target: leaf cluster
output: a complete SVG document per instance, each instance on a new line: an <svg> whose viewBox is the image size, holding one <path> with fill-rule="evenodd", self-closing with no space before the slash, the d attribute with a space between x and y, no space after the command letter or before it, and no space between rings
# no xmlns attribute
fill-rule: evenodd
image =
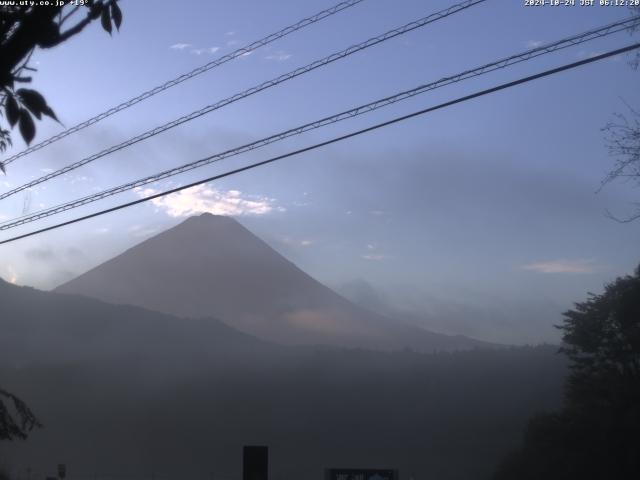
<svg viewBox="0 0 640 480"><path fill-rule="evenodd" d="M27 145L32 141L35 135L35 124L33 117L41 121L43 115L47 116L57 121L58 120L54 112L40 93L35 90L22 88L14 92L6 90L5 115L11 129L18 123L20 132Z"/></svg>
<svg viewBox="0 0 640 480"><path fill-rule="evenodd" d="M44 115L58 121L56 115L41 93L33 89L16 88L16 84L31 82L32 77L24 73L37 71L28 64L35 48L50 48L58 45L78 34L93 21L99 19L103 29L110 34L121 27L123 16L117 0L86 0L84 4L75 6L71 5L41 7L20 4L13 6L0 6L0 114L4 114L7 123L6 127L0 124L0 151L6 150L12 143L10 130L17 126L21 136L28 145L32 142L36 133L35 120L41 120ZM0 162L0 170L4 171L4 166Z"/></svg>

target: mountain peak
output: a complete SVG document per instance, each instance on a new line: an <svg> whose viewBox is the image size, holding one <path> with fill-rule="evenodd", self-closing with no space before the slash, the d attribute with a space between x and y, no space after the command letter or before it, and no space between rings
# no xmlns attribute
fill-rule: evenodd
<svg viewBox="0 0 640 480"><path fill-rule="evenodd" d="M198 215L194 215L187 218L178 225L184 224L188 224L198 222L203 223L203 222L224 224L239 223L234 217L225 215L219 215L206 212Z"/></svg>
<svg viewBox="0 0 640 480"><path fill-rule="evenodd" d="M408 347L420 350L451 350L451 339L398 323L357 306L340 296L305 273L231 217L207 213L189 218L180 224L145 241L58 288L58 292L81 294L111 303L133 305L182 317L215 317L242 331L264 339L287 344L324 344L389 349Z"/></svg>
<svg viewBox="0 0 640 480"><path fill-rule="evenodd" d="M227 215L223 215L213 214L209 212L206 212L190 217L191 218L209 219L216 220L231 220L235 221L236 220L232 217Z"/></svg>

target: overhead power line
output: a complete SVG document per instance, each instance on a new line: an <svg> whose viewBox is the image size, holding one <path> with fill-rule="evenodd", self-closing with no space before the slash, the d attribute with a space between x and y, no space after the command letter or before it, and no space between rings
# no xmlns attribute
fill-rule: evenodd
<svg viewBox="0 0 640 480"><path fill-rule="evenodd" d="M618 22L594 29L545 45L503 58L499 60L398 93L288 130L269 136L247 144L188 163L68 202L0 223L0 231L26 224L121 193L177 175L234 156L331 124L361 115L439 88L500 69L594 39L615 33L640 24L640 15L626 21Z"/></svg>
<svg viewBox="0 0 640 480"><path fill-rule="evenodd" d="M402 116L347 134L297 150L216 175L182 186L155 194L80 217L0 241L0 245L9 243L90 219L175 193L190 188L233 175L275 162L290 157L304 153L397 123L441 109L519 85L598 61L640 48L640 42L616 50L551 69L490 88Z"/></svg>
<svg viewBox="0 0 640 480"><path fill-rule="evenodd" d="M143 133L126 141L108 148L64 167L11 190L0 195L0 201L21 191L62 175L116 152L219 109L240 100L329 64L358 52L430 24L478 4L487 0L467 0L450 7L407 24L330 55L236 94Z"/></svg>
<svg viewBox="0 0 640 480"><path fill-rule="evenodd" d="M269 44L286 36L360 3L365 0L346 0L282 29L259 40L253 42L230 53L222 56L175 78L142 93L118 105L61 132L14 155L1 163L7 165L22 157L45 147L111 116L157 94L219 66Z"/></svg>

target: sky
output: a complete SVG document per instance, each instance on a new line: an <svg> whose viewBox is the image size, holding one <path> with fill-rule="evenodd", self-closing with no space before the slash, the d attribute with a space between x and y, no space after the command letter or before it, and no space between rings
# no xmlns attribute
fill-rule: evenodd
<svg viewBox="0 0 640 480"><path fill-rule="evenodd" d="M639 73L629 66L629 56L620 56L425 115L393 126L149 203L0 247L0 277L16 283L49 290L195 213L230 214L313 277L339 291L356 281L366 285L390 307L434 328L433 317L453 319L436 326L447 333L469 333L487 340L515 343L556 342L561 313L620 275L630 273L640 261L640 222L621 224L607 217L606 210L622 217L631 213L640 193L632 183L615 182L597 190L613 164L601 129L628 105L640 106ZM0 219L6 220L224 150L545 43L627 17L630 13L622 7L525 7L521 1L492 0L235 103L0 203ZM96 24L60 47L34 54L34 87L43 93L64 126L48 120L38 123L37 142L155 86L328 7L332 1L234 1L193 0L189 2L121 1L124 18L121 31L110 36ZM6 190L276 76L451 5L449 1L366 0L359 5L186 82L57 143L12 163L0 184ZM632 36L624 32L425 94L391 107L328 127L44 221L1 233L4 238L283 153L504 82L632 43ZM7 156L26 148L17 134Z"/></svg>

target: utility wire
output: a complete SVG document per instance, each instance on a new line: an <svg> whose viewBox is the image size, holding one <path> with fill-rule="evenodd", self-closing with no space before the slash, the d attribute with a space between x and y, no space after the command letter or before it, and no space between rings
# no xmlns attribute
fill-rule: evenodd
<svg viewBox="0 0 640 480"><path fill-rule="evenodd" d="M0 245L5 244L53 230L116 211L187 189L262 166L290 157L313 150L354 137L437 110L441 109L502 90L506 89L588 64L640 48L640 42L586 59L568 64L509 82L443 103L380 123L375 125L294 151L251 164L182 186L155 194L80 217L0 241Z"/></svg>
<svg viewBox="0 0 640 480"><path fill-rule="evenodd" d="M615 33L640 24L640 15L623 22L619 22L588 31L542 46L519 53L452 76L442 78L436 81L416 87L376 101L275 134L241 146L185 164L65 203L0 223L0 231L5 230L44 218L158 181L234 156L331 124L361 115L413 97L426 92L500 69L591 40Z"/></svg>
<svg viewBox="0 0 640 480"><path fill-rule="evenodd" d="M317 13L285 28L218 58L176 78L165 82L93 117L63 131L14 155L1 163L7 165L18 159L43 148L57 141L94 124L136 104L183 82L208 71L236 58L240 57L261 47L269 44L292 33L322 20L360 3L365 0L347 0L339 3L330 8Z"/></svg>
<svg viewBox="0 0 640 480"><path fill-rule="evenodd" d="M474 5L485 2L487 0L467 0L453 6L377 36L299 68L231 96L167 123L145 132L124 142L101 151L11 190L0 195L0 200L4 199L26 189L67 173L96 160L123 149L226 106L230 104L275 86L363 50L427 25L466 9Z"/></svg>

